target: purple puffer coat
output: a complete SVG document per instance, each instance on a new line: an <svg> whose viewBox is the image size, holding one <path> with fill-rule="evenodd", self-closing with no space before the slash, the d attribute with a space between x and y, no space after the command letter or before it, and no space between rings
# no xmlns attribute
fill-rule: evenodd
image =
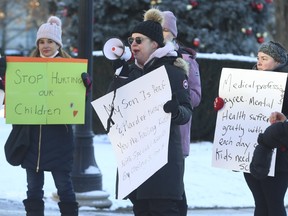
<svg viewBox="0 0 288 216"><path fill-rule="evenodd" d="M189 89L191 101L191 105L193 109L199 105L201 100L201 82L200 77L199 66L195 59L196 59L196 53L194 50L186 48L181 48L178 50L182 55L183 59L187 61L189 64L189 72L188 77ZM183 156L185 157L189 156L190 148L190 138L191 128L192 116L190 120L190 121L184 125L180 125L180 133L181 133Z"/></svg>

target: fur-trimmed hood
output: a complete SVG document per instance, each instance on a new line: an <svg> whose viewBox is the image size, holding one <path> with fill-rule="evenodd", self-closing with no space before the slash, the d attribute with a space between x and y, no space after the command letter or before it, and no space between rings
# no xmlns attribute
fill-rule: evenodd
<svg viewBox="0 0 288 216"><path fill-rule="evenodd" d="M179 57L175 60L174 65L176 66L183 69L184 70L186 75L188 76L189 72L189 66L188 62L183 59L184 58Z"/></svg>

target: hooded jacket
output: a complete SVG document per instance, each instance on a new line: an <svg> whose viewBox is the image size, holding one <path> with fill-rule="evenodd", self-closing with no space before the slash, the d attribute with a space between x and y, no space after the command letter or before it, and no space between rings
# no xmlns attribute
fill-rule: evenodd
<svg viewBox="0 0 288 216"><path fill-rule="evenodd" d="M201 99L201 84L199 66L196 60L196 53L193 49L182 47L178 47L178 51L182 56L183 58L189 65L188 77L189 89L190 96L192 109L196 108L200 103ZM191 119L185 124L180 126L181 137L182 141L183 155L185 157L189 156L190 150L190 146L192 117L191 115Z"/></svg>

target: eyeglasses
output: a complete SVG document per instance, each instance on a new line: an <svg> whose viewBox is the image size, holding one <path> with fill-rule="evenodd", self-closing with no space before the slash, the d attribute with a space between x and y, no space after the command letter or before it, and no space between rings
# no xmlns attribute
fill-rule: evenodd
<svg viewBox="0 0 288 216"><path fill-rule="evenodd" d="M147 37L138 37L132 38L134 37L130 37L128 38L128 42L131 46L134 41L135 39L135 41L138 45L141 44L144 39L147 39Z"/></svg>

